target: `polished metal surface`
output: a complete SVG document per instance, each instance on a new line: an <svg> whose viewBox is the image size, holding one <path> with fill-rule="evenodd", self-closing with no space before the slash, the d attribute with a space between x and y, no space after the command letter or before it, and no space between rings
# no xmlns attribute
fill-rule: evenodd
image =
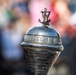
<svg viewBox="0 0 76 75"><path fill-rule="evenodd" d="M63 48L60 36L58 32L54 29L49 27L47 28L42 26L40 27L35 27L31 29L25 34L24 38L24 42L22 43L25 47L25 45L32 46L38 46L47 47L51 47L49 48L53 47L59 50L64 50L63 49ZM59 49L59 48L60 48L61 49Z"/></svg>
<svg viewBox="0 0 76 75"><path fill-rule="evenodd" d="M54 63L63 49L61 38L59 34L55 29L50 27L49 24L50 20L48 19L50 14L49 10L48 12L47 9L44 9L44 11L41 11L43 19L43 23L39 18L39 22L43 24L41 25L43 26L38 27L34 27L29 30L28 31L25 35L24 38L24 40L21 44L23 48L27 51L27 55L26 57L28 61L28 63L30 67L31 72L35 75L47 75L47 73L49 69Z"/></svg>

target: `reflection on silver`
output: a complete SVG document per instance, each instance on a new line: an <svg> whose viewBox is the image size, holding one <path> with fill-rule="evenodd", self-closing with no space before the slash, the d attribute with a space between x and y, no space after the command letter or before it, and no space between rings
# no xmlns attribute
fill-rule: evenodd
<svg viewBox="0 0 76 75"><path fill-rule="evenodd" d="M34 74L32 75L47 75L49 69L54 63L60 54L63 49L61 38L58 32L53 28L49 27L49 22L50 22L48 18L50 14L48 10L47 12L47 9L44 9L44 11L41 11L43 18L43 22L41 22L41 20L38 21L44 25L39 27L34 27L29 30L25 35L24 38L24 42L21 43L22 47L26 50L27 54L26 56L31 72L32 73Z"/></svg>

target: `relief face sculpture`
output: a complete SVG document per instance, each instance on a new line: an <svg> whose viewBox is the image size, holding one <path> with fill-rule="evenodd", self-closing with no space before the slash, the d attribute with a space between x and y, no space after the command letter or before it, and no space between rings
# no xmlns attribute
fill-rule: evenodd
<svg viewBox="0 0 76 75"><path fill-rule="evenodd" d="M34 75L47 75L49 69L54 63L60 54L63 49L61 38L58 32L53 28L51 28L49 24L50 20L48 19L50 14L50 13L45 7L44 11L41 11L43 19L43 23L39 18L39 22L43 24L41 25L43 26L35 27L31 28L25 35L24 38L24 42L21 43L21 45L24 49L25 50L27 51L27 55L26 56L30 69L31 73Z"/></svg>

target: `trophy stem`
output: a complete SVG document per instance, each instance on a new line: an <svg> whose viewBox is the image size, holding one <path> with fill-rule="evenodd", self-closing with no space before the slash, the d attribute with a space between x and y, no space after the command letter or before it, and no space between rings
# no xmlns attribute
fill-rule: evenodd
<svg viewBox="0 0 76 75"><path fill-rule="evenodd" d="M49 69L53 64L59 55L60 53L57 51L46 50L36 49L34 50L33 48L28 50L27 48L28 55L27 53L27 58L30 69L33 74L34 75L47 75L47 73Z"/></svg>

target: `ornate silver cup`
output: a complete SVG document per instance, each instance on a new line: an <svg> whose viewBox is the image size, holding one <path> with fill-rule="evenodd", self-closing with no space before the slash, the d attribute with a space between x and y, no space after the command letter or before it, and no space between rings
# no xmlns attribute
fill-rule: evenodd
<svg viewBox="0 0 76 75"><path fill-rule="evenodd" d="M31 71L32 74L33 72L33 75L47 75L49 69L54 63L60 54L63 49L63 48L60 36L58 32L53 28L52 29L49 25L50 20L48 18L50 14L50 13L45 7L44 11L41 11L43 19L44 19L42 23L41 21L39 18L39 22L43 24L41 25L43 26L35 27L34 27L29 30L28 31L25 35L24 38L24 42L21 43L22 47L27 51L27 55L26 57L28 61L29 66Z"/></svg>

